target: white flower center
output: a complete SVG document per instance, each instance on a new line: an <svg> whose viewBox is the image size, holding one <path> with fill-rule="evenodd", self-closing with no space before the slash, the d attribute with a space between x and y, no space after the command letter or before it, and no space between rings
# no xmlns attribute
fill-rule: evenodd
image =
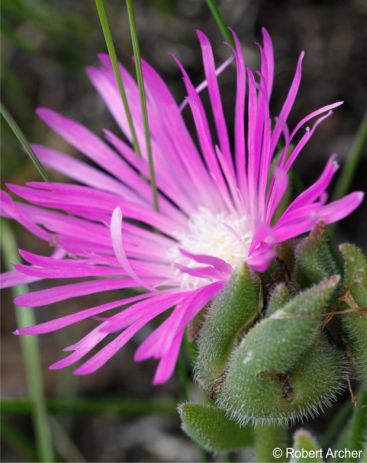
<svg viewBox="0 0 367 463"><path fill-rule="evenodd" d="M196 212L192 214L189 220L187 233L177 232L175 235L179 243L168 251L174 266L178 264L193 268L207 266L192 259L181 254L180 249L181 248L193 254L203 254L219 258L226 262L234 268L238 268L247 259L249 246L252 239L252 235L245 217L225 212L214 214L208 208L200 207ZM208 283L210 279L193 276L175 268L175 273L181 280L181 287L196 288Z"/></svg>

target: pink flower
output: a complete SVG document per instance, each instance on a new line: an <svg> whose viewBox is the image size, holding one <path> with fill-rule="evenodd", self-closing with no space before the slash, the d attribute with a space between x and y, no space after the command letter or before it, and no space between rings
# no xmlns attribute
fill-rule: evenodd
<svg viewBox="0 0 367 463"><path fill-rule="evenodd" d="M51 369L63 368L83 359L83 363L75 370L75 374L88 374L100 368L140 330L157 316L173 308L163 323L146 338L135 354L135 361L151 358L159 360L153 383L163 383L172 376L186 326L223 287L233 272L245 261L259 273L265 270L275 255L275 245L309 231L320 220L331 223L348 216L361 202L364 194L355 192L326 205L326 190L338 166L332 155L319 178L292 202L275 223L274 214L286 190L289 170L317 127L341 101L314 111L302 119L291 132L287 128L287 120L300 85L303 52L299 58L294 78L280 113L273 125L269 112L274 70L273 47L268 33L263 29L263 45L259 46L261 58L261 71L255 75L246 65L237 36L233 52L237 75L237 87L233 144L229 137L221 100L211 44L203 33L198 32L202 52L206 82L216 129L216 142L212 137L202 101L186 72L179 62L200 146L196 146L185 125L180 108L157 72L144 62L143 67L148 103L148 111L159 196L159 212L153 210L140 107L137 85L125 69L120 67L143 156L139 158L127 143L106 129L106 143L77 122L44 108L38 109L38 114L45 123L93 162L93 166L50 148L34 144L34 150L43 164L68 176L81 184L30 182L26 186L8 185L9 190L32 204L14 202L7 193L2 193L2 214L16 220L35 235L53 245L56 252L49 258L21 250L20 254L27 264L17 265L14 271L2 275L2 287L48 279L71 279L76 281L29 293L16 298L16 304L32 307L44 306L82 296L127 288L139 288L139 292L47 322L17 330L17 334L38 334L51 332L98 315L96 328L76 343L64 349L69 355L51 365ZM101 67L87 69L88 76L101 95L124 134L130 140L130 133L108 56L100 55ZM110 341L85 360L86 356L108 336ZM276 161L277 146L282 137L284 147ZM304 126L313 119L311 128ZM272 162L276 166L270 175Z"/></svg>

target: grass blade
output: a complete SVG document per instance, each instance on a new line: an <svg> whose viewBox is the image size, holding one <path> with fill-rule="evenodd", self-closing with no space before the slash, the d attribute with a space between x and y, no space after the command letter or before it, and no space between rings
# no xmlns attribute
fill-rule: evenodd
<svg viewBox="0 0 367 463"><path fill-rule="evenodd" d="M128 122L130 131L131 132L132 142L135 152L141 157L141 152L138 141L134 124L122 80L121 74L119 68L116 52L105 8L103 0L95 0L97 10L103 33L107 48L112 64L116 80L123 105Z"/></svg>
<svg viewBox="0 0 367 463"><path fill-rule="evenodd" d="M2 116L26 152L37 169L44 181L48 181L47 175L44 169L22 131L14 119L5 107L1 101L0 104L0 112Z"/></svg>
<svg viewBox="0 0 367 463"><path fill-rule="evenodd" d="M366 112L359 128L354 142L352 147L347 156L346 161L339 178L333 194L333 200L340 198L348 192L354 178L358 165L363 153L365 153L367 141L367 112Z"/></svg>
<svg viewBox="0 0 367 463"><path fill-rule="evenodd" d="M51 437L46 408L46 404L43 390L42 375L39 354L38 338L31 336L21 336L20 340L30 396L30 410L32 414L36 443L40 461L49 463L55 461L54 457ZM2 247L5 266L8 271L13 270L13 264L19 262L17 246L10 228L3 220L1 224L2 230ZM16 307L15 312L18 327L23 327L35 324L35 318L31 308ZM19 285L13 289L14 297L29 291L26 285Z"/></svg>
<svg viewBox="0 0 367 463"><path fill-rule="evenodd" d="M334 438L340 431L343 427L347 421L350 414L351 414L353 407L352 401L348 398L338 411L331 421L323 435L320 440L320 444L322 448L326 448L330 447Z"/></svg>
<svg viewBox="0 0 367 463"><path fill-rule="evenodd" d="M360 160L366 148L367 140L367 112L366 112L359 128L353 144L348 154L332 196L332 200L338 199L347 194L351 186ZM328 226L330 236L332 236L338 223L337 222Z"/></svg>
<svg viewBox="0 0 367 463"><path fill-rule="evenodd" d="M207 0L207 4L220 30L224 39L231 45L234 46L234 41L229 29L221 13L217 4L216 0Z"/></svg>
<svg viewBox="0 0 367 463"><path fill-rule="evenodd" d="M138 83L141 106L143 118L145 137L146 148L148 156L149 169L153 200L154 209L159 212L158 196L154 168L153 156L152 151L148 118L145 92L142 72L140 52L135 17L132 0L126 0L130 31L132 43L134 58L137 82Z"/></svg>
<svg viewBox="0 0 367 463"><path fill-rule="evenodd" d="M46 406L49 411L57 414L94 413L108 414L109 413L135 415L159 414L170 415L176 415L177 404L166 400L135 400L130 398L126 399L105 399L101 398L95 399L66 399L56 398L46 400ZM1 401L1 408L3 413L29 413L32 409L32 404L30 400L21 398L3 398Z"/></svg>

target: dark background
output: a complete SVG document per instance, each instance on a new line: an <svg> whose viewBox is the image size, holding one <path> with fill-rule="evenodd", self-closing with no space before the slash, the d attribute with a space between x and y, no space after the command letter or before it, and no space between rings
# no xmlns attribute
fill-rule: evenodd
<svg viewBox="0 0 367 463"><path fill-rule="evenodd" d="M333 116L321 125L297 162L298 173L306 186L316 178L331 153L337 152L341 163L346 158L366 109L367 57L367 2L363 0L303 1L286 1L224 0L218 3L227 22L235 29L245 50L248 65L257 68L258 54L254 42L261 40L260 28L265 25L273 39L276 58L275 85L272 103L273 115L277 114L293 75L298 55L302 49L306 51L301 89L289 121L291 127L307 113L326 104L342 99L346 102ZM96 53L106 51L93 0L2 0L2 99L29 139L72 153L72 149L48 129L33 113L37 106L48 106L61 113L77 119L101 135L104 127L117 128L84 73L84 66L97 63ZM203 456L180 431L177 415L75 414L54 417L54 432L57 440L60 426L73 442L68 448L69 460L80 460L79 452L88 461L108 462L125 461L199 461ZM228 50L203 0L144 0L135 2L137 22L142 55L161 73L179 101L185 96L180 74L169 53L177 53L197 85L203 78L201 59L195 29L200 28L211 38L219 64L228 56ZM134 364L131 357L139 338L132 342L103 369L88 377L74 378L69 371L49 372L46 367L60 356L62 347L81 336L78 328L42 337L41 344L45 386L48 397L84 397L95 398L166 399L174 402L182 399L177 376L164 386L154 387L150 385L154 365L150 362ZM4 397L23 397L27 392L18 337L10 335L15 326L10 292L3 292L2 317L2 393ZM2 124L2 182L22 183L39 179L38 173L22 151L7 127ZM111 0L106 3L119 58L128 68L132 69L130 39L124 1ZM366 249L367 217L365 202L359 210L339 225L336 231L336 241L351 240ZM227 69L220 79L226 115L231 118L235 81L233 69ZM18 227L14 227L20 247L40 253L47 252L46 246ZM3 441L3 461L27 461L26 456L12 440L8 438ZM22 414L3 417L31 440L32 435L30 418ZM364 154L352 189L366 189L367 156ZM52 309L54 316L81 308L77 300ZM324 421L306 423L306 427L322 431ZM41 320L51 317L47 309L38 309L37 316ZM191 396L198 396L198 391L192 386ZM93 303L98 303L102 296L93 297ZM53 179L62 180L57 174L53 174Z"/></svg>

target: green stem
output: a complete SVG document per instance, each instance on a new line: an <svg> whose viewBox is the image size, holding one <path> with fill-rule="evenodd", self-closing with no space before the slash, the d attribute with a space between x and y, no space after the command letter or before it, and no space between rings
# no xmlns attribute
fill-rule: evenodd
<svg viewBox="0 0 367 463"><path fill-rule="evenodd" d="M104 4L103 0L95 0L98 14L107 48L112 64L115 77L125 112L131 134L133 147L136 153L141 157L141 152L138 141L137 136L124 87L120 71L116 52Z"/></svg>
<svg viewBox="0 0 367 463"><path fill-rule="evenodd" d="M42 380L42 373L39 352L38 338L31 336L21 336L20 340L27 379L30 397L29 403L32 416L39 456L40 460L49 463L54 461L54 457L50 430L48 420ZM12 265L19 262L16 243L9 226L4 222L2 222L2 246L5 265L8 271L14 270ZM17 324L18 327L23 327L35 324L35 317L31 308L16 307L15 311ZM13 290L14 296L18 296L28 291L27 285L18 285Z"/></svg>
<svg viewBox="0 0 367 463"><path fill-rule="evenodd" d="M153 200L154 209L159 212L158 196L154 168L152 149L151 144L149 124L147 111L146 98L143 78L139 45L135 17L132 0L126 0L130 31L132 43L134 58L137 82L139 90L139 94L143 119L145 137L145 141L148 158L149 169Z"/></svg>
<svg viewBox="0 0 367 463"><path fill-rule="evenodd" d="M326 431L320 440L320 444L325 450L329 447L334 438L342 428L347 418L352 410L352 404L351 400L347 400L342 406L329 425Z"/></svg>
<svg viewBox="0 0 367 463"><path fill-rule="evenodd" d="M340 435L335 446L335 450L341 450L346 448L351 451L354 450L359 451L364 450L364 446L366 442L365 439L367 431L367 391L366 386L362 384L357 394L357 404L349 421L346 426L344 421L343 431ZM351 458L348 462L356 461L359 459ZM334 461L340 461L337 457Z"/></svg>
<svg viewBox="0 0 367 463"><path fill-rule="evenodd" d="M19 126L11 115L2 103L0 101L0 112L2 116L5 120L12 131L22 146L37 169L44 181L48 181L47 175L44 169L22 131Z"/></svg>
<svg viewBox="0 0 367 463"><path fill-rule="evenodd" d="M217 4L216 0L207 0L207 4L220 30L224 39L230 44L234 47L234 41L229 29L225 22Z"/></svg>
<svg viewBox="0 0 367 463"><path fill-rule="evenodd" d="M286 458L286 450L288 437L286 428L276 425L260 425L255 427L255 444L256 462L260 463L267 462L265 463L274 462L285 462L289 459Z"/></svg>
<svg viewBox="0 0 367 463"><path fill-rule="evenodd" d="M367 111L360 125L360 126L354 142L352 147L348 154L343 168L341 174L339 178L333 194L333 200L340 198L348 192L354 178L358 165L363 153L365 153L365 150L367 142Z"/></svg>
<svg viewBox="0 0 367 463"><path fill-rule="evenodd" d="M332 198L332 200L338 199L347 194L352 183L359 163L367 143L367 111L361 123L354 142L349 152L334 191ZM328 226L330 236L332 236L338 223L337 222Z"/></svg>
<svg viewBox="0 0 367 463"><path fill-rule="evenodd" d="M182 398L183 401L187 401L189 398L189 384L186 366L185 350L186 349L182 348L179 356L178 363L178 373L181 392Z"/></svg>
<svg viewBox="0 0 367 463"><path fill-rule="evenodd" d="M48 399L45 404L48 411L57 414L71 414L88 413L141 415L152 414L177 415L177 404L169 401L159 400L145 400L123 399L56 399ZM32 411L32 404L31 400L24 398L5 398L0 401L2 413L28 413Z"/></svg>
<svg viewBox="0 0 367 463"><path fill-rule="evenodd" d="M367 387L362 385L357 395L357 404L354 410L351 420L349 430L347 434L347 448L350 450L363 450L363 448L367 434ZM354 458L352 461L356 461Z"/></svg>

